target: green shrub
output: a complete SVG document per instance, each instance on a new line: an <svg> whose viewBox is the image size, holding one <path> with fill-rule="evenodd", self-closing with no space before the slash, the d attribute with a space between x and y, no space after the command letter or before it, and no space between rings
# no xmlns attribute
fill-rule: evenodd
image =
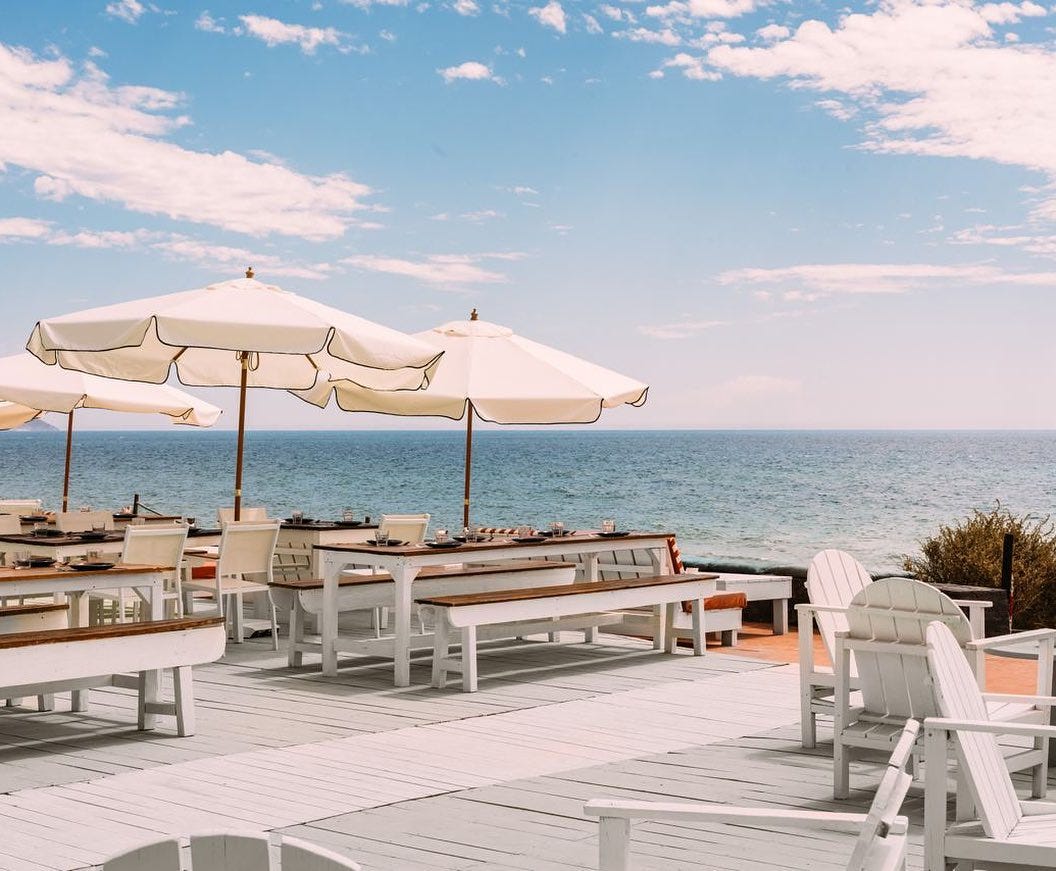
<svg viewBox="0 0 1056 871"><path fill-rule="evenodd" d="M989 512L975 510L972 515L953 525L941 527L937 535L921 542L921 557L904 556L903 567L925 582L996 587L1000 585L1001 560L1004 534L1011 533L1014 537L1013 577L1015 597L1013 623L1016 630L1056 626L1056 527L1048 516L1039 519L1028 514L1014 515L999 504Z"/></svg>

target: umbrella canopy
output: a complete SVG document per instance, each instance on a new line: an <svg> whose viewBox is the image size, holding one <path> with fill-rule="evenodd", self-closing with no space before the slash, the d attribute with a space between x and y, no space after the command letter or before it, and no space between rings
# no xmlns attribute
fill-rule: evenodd
<svg viewBox="0 0 1056 871"><path fill-rule="evenodd" d="M125 380L163 383L173 368L183 384L202 386L238 386L240 393L234 501L236 519L240 516L246 387L305 389L313 387L321 370L371 390L414 391L426 386L443 352L407 335L253 279L251 268L243 279L222 282L193 290L101 307L38 322L27 343L28 350L43 361L67 368Z"/></svg>
<svg viewBox="0 0 1056 871"><path fill-rule="evenodd" d="M333 395L339 407L347 411L363 411L406 416L436 416L467 420L466 471L463 522L468 525L473 416L498 424L555 424L594 423L605 409L621 405L641 406L647 399L648 385L564 352L516 335L510 328L479 320L475 308L469 320L449 322L414 336L444 354L443 364L426 390L413 393L377 393L331 374L328 382L321 379L312 390L296 392L301 397L323 408Z"/></svg>
<svg viewBox="0 0 1056 871"><path fill-rule="evenodd" d="M46 365L28 353L0 358L0 400L4 400L0 409L0 428L7 429L20 425L44 412L57 412L68 414L66 466L63 495L63 511L68 507L69 479L73 413L77 408L91 408L125 412L158 413L169 416L173 423L197 426L212 426L222 411L218 408L170 385L130 383ZM12 424L5 419L6 410L11 409Z"/></svg>

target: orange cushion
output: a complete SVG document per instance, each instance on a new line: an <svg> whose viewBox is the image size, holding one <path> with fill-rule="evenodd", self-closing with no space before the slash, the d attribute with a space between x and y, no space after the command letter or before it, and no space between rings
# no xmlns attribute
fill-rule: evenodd
<svg viewBox="0 0 1056 871"><path fill-rule="evenodd" d="M216 567L214 563L213 565L203 565L193 566L191 569L191 577L196 580L203 579L215 579L216 575Z"/></svg>
<svg viewBox="0 0 1056 871"><path fill-rule="evenodd" d="M677 545L675 537L672 536L667 538L667 542L672 565L672 573L677 574L683 573L684 569L684 565L681 558L681 552Z"/></svg>
<svg viewBox="0 0 1056 871"><path fill-rule="evenodd" d="M746 605L748 600L746 594L742 592L735 592L733 593L719 593L708 597L704 599L704 611L714 610L737 609L743 609ZM692 601L685 601L683 604L683 610L687 612L692 612Z"/></svg>

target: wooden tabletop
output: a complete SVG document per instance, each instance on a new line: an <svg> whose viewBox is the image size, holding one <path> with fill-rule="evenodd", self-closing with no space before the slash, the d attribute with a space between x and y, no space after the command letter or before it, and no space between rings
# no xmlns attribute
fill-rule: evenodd
<svg viewBox="0 0 1056 871"><path fill-rule="evenodd" d="M42 580L62 578L79 575L95 575L104 574L110 576L118 576L151 572L159 572L172 571L173 567L150 565L118 564L109 569L77 570L62 567L26 568L0 567L0 584L30 580Z"/></svg>
<svg viewBox="0 0 1056 871"><path fill-rule="evenodd" d="M316 520L298 523L287 520L281 521L281 527L285 529L324 530L333 530L337 529L348 530L375 530L379 527L377 523L368 523L348 524L338 521Z"/></svg>
<svg viewBox="0 0 1056 871"><path fill-rule="evenodd" d="M388 554L402 556L412 556L441 553L447 553L462 557L468 554L515 547L528 549L550 546L554 544L594 543L612 540L614 542L652 540L674 537L674 533L659 531L661 532L632 532L619 536L605 536L598 534L582 534L568 535L557 538L546 537L537 542L515 542L508 538L498 539L491 541L461 544L457 547L445 548L435 548L422 545L379 546L362 543L347 543L317 544L313 546L315 550L328 551L366 553L373 555Z"/></svg>

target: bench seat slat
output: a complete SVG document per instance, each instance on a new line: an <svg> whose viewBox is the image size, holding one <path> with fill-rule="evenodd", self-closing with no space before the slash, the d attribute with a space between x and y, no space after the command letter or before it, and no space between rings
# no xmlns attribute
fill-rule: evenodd
<svg viewBox="0 0 1056 871"><path fill-rule="evenodd" d="M615 591L661 587L666 585L692 583L716 579L716 575L701 573L643 577L571 584L485 593L440 596L415 599L418 604L445 607L456 607L493 604Z"/></svg>
<svg viewBox="0 0 1056 871"><path fill-rule="evenodd" d="M0 649L16 648L70 642L89 641L178 631L208 627L223 623L223 618L218 616L188 617L165 620L131 622L127 623L13 633L0 636Z"/></svg>

